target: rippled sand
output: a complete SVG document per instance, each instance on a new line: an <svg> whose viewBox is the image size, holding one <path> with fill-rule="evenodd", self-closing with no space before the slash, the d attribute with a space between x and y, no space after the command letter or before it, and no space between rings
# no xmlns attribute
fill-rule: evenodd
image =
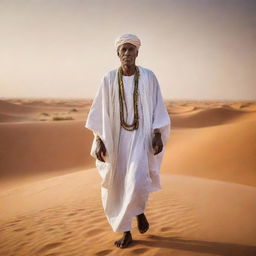
<svg viewBox="0 0 256 256"><path fill-rule="evenodd" d="M100 177L94 167L94 160L89 155L92 138L92 134L83 127L92 100L62 100L11 99L0 101L0 171L1 175L0 200L0 256L35 255L62 256L97 255L155 255L159 256L174 255L210 255L237 256L256 255L256 203L256 162L255 158L256 146L256 102L246 102L166 101L172 124L171 136L167 146L161 170L162 190L152 193L148 202L146 213L150 224L150 230L143 235L138 232L135 219L132 232L134 243L128 248L123 250L114 247L113 243L122 234L113 232L103 212L100 195Z"/></svg>

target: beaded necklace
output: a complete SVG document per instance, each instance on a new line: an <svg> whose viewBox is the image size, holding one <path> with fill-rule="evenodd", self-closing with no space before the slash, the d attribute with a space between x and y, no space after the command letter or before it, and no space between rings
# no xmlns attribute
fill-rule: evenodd
<svg viewBox="0 0 256 256"><path fill-rule="evenodd" d="M134 119L132 124L128 124L124 119L124 110L123 105L125 105L126 111L126 121L128 117L127 106L125 98L124 87L122 78L123 74L122 68L120 67L118 71L118 75L119 93L120 115L120 120L121 126L125 129L129 131L132 131L138 129L139 125L138 105L138 88L139 74L139 70L137 66L135 67L134 86L133 99L134 115Z"/></svg>

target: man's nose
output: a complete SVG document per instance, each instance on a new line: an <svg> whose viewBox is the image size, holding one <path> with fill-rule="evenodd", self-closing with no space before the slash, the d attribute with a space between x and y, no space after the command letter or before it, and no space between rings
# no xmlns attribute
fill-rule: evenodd
<svg viewBox="0 0 256 256"><path fill-rule="evenodd" d="M124 54L125 55L129 55L130 53L129 49L127 49Z"/></svg>

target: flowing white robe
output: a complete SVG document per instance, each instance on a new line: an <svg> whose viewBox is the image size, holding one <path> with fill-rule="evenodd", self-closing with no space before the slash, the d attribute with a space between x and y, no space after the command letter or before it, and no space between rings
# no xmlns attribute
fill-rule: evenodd
<svg viewBox="0 0 256 256"><path fill-rule="evenodd" d="M138 107L139 115L139 129L132 131L128 131L121 127L120 122L120 116L118 84L118 69L109 72L103 77L101 85L94 99L88 115L85 127L93 131L95 136L91 150L91 154L96 160L96 165L102 180L101 189L103 208L109 222L114 232L122 232L130 230L133 217L144 212L149 193L161 189L160 178L159 172L162 159L165 150L165 146L170 134L170 119L164 103L158 82L153 72L149 70L139 66L140 75L139 82L139 103ZM132 123L133 117L133 100L134 76L123 76L124 87L128 113L128 124ZM160 130L164 147L161 153L154 156L152 146L153 130L157 128ZM106 147L107 155L104 162L98 160L95 155L96 143L96 135L100 137ZM125 107L124 106L125 121L126 117Z"/></svg>

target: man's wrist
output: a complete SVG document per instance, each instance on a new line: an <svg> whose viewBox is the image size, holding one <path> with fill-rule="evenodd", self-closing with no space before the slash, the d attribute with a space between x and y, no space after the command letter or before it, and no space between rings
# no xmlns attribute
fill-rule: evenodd
<svg viewBox="0 0 256 256"><path fill-rule="evenodd" d="M100 137L97 135L96 137L96 141L99 142L101 142L102 141Z"/></svg>
<svg viewBox="0 0 256 256"><path fill-rule="evenodd" d="M155 136L161 136L161 133L159 129L154 129L153 133L154 133Z"/></svg>

